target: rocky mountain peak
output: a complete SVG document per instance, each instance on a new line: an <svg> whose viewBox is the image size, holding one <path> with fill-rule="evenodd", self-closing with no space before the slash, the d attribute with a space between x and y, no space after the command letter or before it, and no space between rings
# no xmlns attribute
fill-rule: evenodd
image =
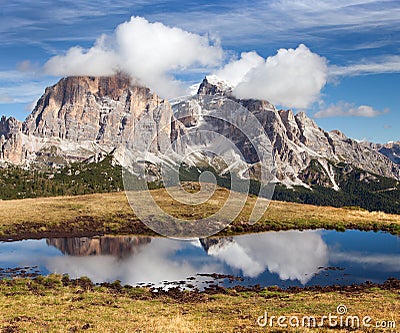
<svg viewBox="0 0 400 333"><path fill-rule="evenodd" d="M117 101L124 95L126 96L131 85L128 77L121 74L110 77L96 77L76 76L64 78L54 85L46 89L32 113L27 119L24 124L24 133L42 136L57 136L61 138L66 138L75 139L69 129L69 123L74 120L77 124L84 124L87 117L90 119L99 101L103 106L106 98L112 104L113 101ZM104 99L104 101L99 100Z"/></svg>
<svg viewBox="0 0 400 333"><path fill-rule="evenodd" d="M228 96L231 94L232 90L232 86L228 83L220 79L217 76L211 75L205 77L199 87L197 94L202 95L209 95L224 96L224 95Z"/></svg>
<svg viewBox="0 0 400 333"><path fill-rule="evenodd" d="M16 164L20 164L24 158L26 151L23 146L22 141L22 122L12 117L7 118L3 115L0 120L0 161L7 161Z"/></svg>
<svg viewBox="0 0 400 333"><path fill-rule="evenodd" d="M387 148L399 147L400 145L400 141L394 142L395 141L390 141L392 142L389 142L383 145L384 146Z"/></svg>
<svg viewBox="0 0 400 333"><path fill-rule="evenodd" d="M380 153L384 154L386 156L396 164L400 164L400 141L398 142L390 142L383 145L378 145L377 148L378 149Z"/></svg>
<svg viewBox="0 0 400 333"><path fill-rule="evenodd" d="M236 99L232 94L233 86L229 83L221 79L214 75L209 75L204 78L199 87L197 94L202 95L221 96L225 96L241 104L251 112L258 111L263 111L267 110L272 111L276 111L275 106L269 102L265 100L247 99Z"/></svg>
<svg viewBox="0 0 400 333"><path fill-rule="evenodd" d="M299 125L299 127L303 127L303 128L307 126L317 129L319 128L317 124L310 118L307 115L304 111L300 111L295 115L295 119L296 121Z"/></svg>
<svg viewBox="0 0 400 333"><path fill-rule="evenodd" d="M2 153L1 159L17 164L29 164L33 161L40 161L45 164L55 160L64 162L85 160L95 154L102 153L109 153L116 148L140 137L156 138L150 149L156 150L166 146L169 141L173 114L170 104L151 92L148 88L132 84L130 79L121 73L110 77L100 77L78 76L64 78L52 86L47 88L33 111L23 123L10 119L3 118L0 122L0 129L4 137L1 144ZM147 121L146 128L136 128L138 124L145 117ZM146 145L146 142L134 142L133 145ZM11 138L9 133L15 133Z"/></svg>
<svg viewBox="0 0 400 333"><path fill-rule="evenodd" d="M4 138L8 138L11 134L15 134L19 132L22 128L22 122L21 122L13 117L6 118L5 116L2 116L0 120L0 137L4 136Z"/></svg>
<svg viewBox="0 0 400 333"><path fill-rule="evenodd" d="M319 160L327 174L327 178L333 188L338 189L332 172L327 161L344 161L365 170L372 172L378 170L379 174L389 177L400 178L399 168L392 165L390 160L377 151L375 147L369 147L347 137L342 133L338 131L327 132L323 130L304 112L294 114L292 110L276 110L275 106L265 100L245 99L235 99L232 95L232 88L217 77L211 76L204 79L198 91L199 94L226 96L238 102L255 115L263 126L273 146L273 155L277 164L277 176L279 180L289 185L294 185L303 183L300 175L315 159ZM365 158L366 153L371 158Z"/></svg>
<svg viewBox="0 0 400 333"><path fill-rule="evenodd" d="M287 122L291 122L295 121L295 116L292 110L288 109L290 110L279 110L278 112L280 116L282 119L283 120Z"/></svg>
<svg viewBox="0 0 400 333"><path fill-rule="evenodd" d="M170 106L147 88L131 84L130 78L122 74L109 77L90 77L80 76L63 78L58 83L47 89L38 102L34 110L24 123L24 134L48 138L59 138L75 142L92 141L104 145L113 146L126 142L134 127L134 123L142 114L158 110L167 116L161 119L165 121L173 115Z"/></svg>
<svg viewBox="0 0 400 333"><path fill-rule="evenodd" d="M47 245L52 246L58 249L64 254L71 256L109 255L112 255L119 258L122 258L139 253L142 248L151 242L151 237L135 237L123 236L115 237L103 236L98 238L89 238L85 237L77 238L50 238L46 240Z"/></svg>
<svg viewBox="0 0 400 333"><path fill-rule="evenodd" d="M347 136L342 132L338 130L333 130L328 133L335 135L340 138L343 139L347 139Z"/></svg>

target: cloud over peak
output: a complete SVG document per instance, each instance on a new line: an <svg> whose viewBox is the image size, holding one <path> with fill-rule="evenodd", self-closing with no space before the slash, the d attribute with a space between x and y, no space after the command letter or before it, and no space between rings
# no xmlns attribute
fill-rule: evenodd
<svg viewBox="0 0 400 333"><path fill-rule="evenodd" d="M232 94L238 98L248 99L252 98L266 100L281 107L288 108L306 109L320 99L320 95L329 78L380 72L391 72L399 70L399 56L394 56L369 63L355 64L347 66L328 66L327 59L311 51L305 44L299 44L297 48L279 49L276 54L265 58L254 51L241 53L239 58L231 60L223 66L225 53L218 40L186 31L179 28L167 26L159 22L152 23L141 17L131 17L131 19L117 26L111 35L101 35L89 49L76 46L71 48L61 55L54 56L45 63L44 68L47 74L59 76L78 75L105 76L120 72L128 74L139 84L147 86L164 98L171 98L183 95L187 92L187 85L178 79L194 73L205 75L211 72L234 88ZM318 112L314 116L318 118L336 116L356 116L373 117L388 111L379 111L365 105L357 107L343 102ZM21 70L29 67L29 63L21 63Z"/></svg>
<svg viewBox="0 0 400 333"><path fill-rule="evenodd" d="M223 51L218 42L212 40L208 37L191 33L178 28L168 27L161 23L151 23L141 17L132 17L130 21L120 24L111 36L103 35L97 39L94 45L89 50L77 46L69 49L65 54L53 57L44 66L46 73L54 75L110 75L118 71L123 71L130 75L140 83L151 88L163 97L173 97L184 93L184 87L174 76L184 70L189 70L194 67L214 68L221 63L223 56Z"/></svg>
<svg viewBox="0 0 400 333"><path fill-rule="evenodd" d="M249 71L262 65L266 60L254 51L251 52L245 52L241 53L240 59L235 59L230 62L223 67L215 73L217 77L225 81L234 87L238 85L244 78Z"/></svg>
<svg viewBox="0 0 400 333"><path fill-rule="evenodd" d="M264 99L284 107L305 108L317 100L321 90L326 84L328 71L326 59L313 52L302 43L295 49L279 49L276 54L265 59L254 51L241 53L240 58L231 61L221 68L225 53L218 41L174 27L170 27L158 22L152 23L141 17L131 17L130 21L118 25L113 34L100 36L91 48L85 49L79 46L72 47L65 54L54 56L44 64L45 73L58 76L81 75L89 75L93 76L110 75L120 71L125 72L140 84L147 86L164 98L170 98L183 95L186 90L184 84L176 78L185 72L198 71L205 73L213 71L218 77L234 86L233 93L236 97Z"/></svg>
<svg viewBox="0 0 400 333"><path fill-rule="evenodd" d="M228 64L216 74L224 80L229 81L234 85L233 94L239 98L248 98L265 99L275 104L291 108L306 108L318 99L321 91L327 82L328 72L327 60L317 54L312 52L307 46L301 44L295 49L279 49L275 55L264 59L254 52L246 53L242 53L241 58Z"/></svg>

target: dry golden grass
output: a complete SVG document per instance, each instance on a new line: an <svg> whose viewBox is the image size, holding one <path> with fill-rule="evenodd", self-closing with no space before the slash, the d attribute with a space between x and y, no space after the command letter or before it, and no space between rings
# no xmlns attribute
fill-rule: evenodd
<svg viewBox="0 0 400 333"><path fill-rule="evenodd" d="M229 295L205 295L202 302L181 302L167 296L155 298L146 298L150 292L145 290L137 291L131 289L120 292L102 287L89 290L74 286L61 286L59 277L50 276L38 282L18 279L12 282L0 282L0 328L4 332L140 332L263 332L275 331L279 328L275 322L274 327L259 327L256 322L257 318L267 312L269 316L290 316L295 315L301 318L305 316L313 316L319 319L325 315L337 315L336 309L339 304L344 304L348 310L348 315L363 317L369 315L372 319L371 324L379 320L393 321L400 326L400 295L398 290L389 291L373 288L355 293L302 292L298 293L291 293L271 291L251 292L241 292ZM347 329L331 329L326 323L325 327L306 329L302 328L292 329L287 328L283 331L333 332L347 332ZM369 332L382 331L372 327L358 331ZM138 291L144 299L137 299ZM45 284L49 281L51 286Z"/></svg>
<svg viewBox="0 0 400 333"><path fill-rule="evenodd" d="M124 192L113 193L76 196L0 201L0 234L3 239L7 237L17 237L21 235L35 235L56 233L60 234L64 233L78 235L83 232L102 233L130 233L137 234L150 233L140 225L139 221L130 207ZM336 228L340 230L347 228L352 228L364 230L386 230L396 234L400 234L400 215L387 214L380 212L370 212L350 209L272 201L264 215L258 223L252 226L247 223L249 217L256 198L252 197L247 197L246 205L232 226L228 227L223 233L256 232L270 230L321 228ZM164 189L158 189L151 192L158 205L164 210L172 215L185 218L196 219L208 216L216 212L225 201L229 193L227 189L218 189L210 200L205 204L197 206L186 206L170 198Z"/></svg>

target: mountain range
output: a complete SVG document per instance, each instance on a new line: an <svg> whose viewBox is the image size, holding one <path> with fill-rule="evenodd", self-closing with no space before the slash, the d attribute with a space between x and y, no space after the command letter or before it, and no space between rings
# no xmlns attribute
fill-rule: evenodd
<svg viewBox="0 0 400 333"><path fill-rule="evenodd" d="M148 162L153 166L153 182L158 177L156 157L160 159L171 146L182 155L186 155L200 144L207 145L216 139L212 136L204 138L204 130L216 131L231 140L241 152L233 154L235 170L229 170L240 173L251 170L248 176L256 179L257 156L244 137L239 135L232 125L214 119L211 113L219 110L209 110L196 101L178 100L171 102L162 99L145 87L134 84L126 75L118 74L110 77L67 77L47 88L34 109L24 122L2 116L0 123L0 165L5 169L10 166L28 170L39 170L47 172L68 168L73 163L96 163L111 155L112 165L124 165L125 152L127 145L135 150L137 159L145 149L153 156ZM199 85L197 93L200 99L211 98L231 101L244 108L257 118L269 140L270 152L274 162L274 180L284 192L325 189L335 192L349 192L348 184L354 180L368 187L368 191L389 195L394 205L399 202L400 158L400 142L381 144L362 142L349 138L339 130L325 131L303 112L295 114L290 110L279 110L268 101L236 99L231 93L231 86L214 76L207 76ZM218 157L199 153L193 158L185 161L188 167L194 166L200 168L210 165L221 178L226 174L226 165L220 166ZM304 201L299 195L293 201ZM241 123L246 123L247 118L243 118Z"/></svg>

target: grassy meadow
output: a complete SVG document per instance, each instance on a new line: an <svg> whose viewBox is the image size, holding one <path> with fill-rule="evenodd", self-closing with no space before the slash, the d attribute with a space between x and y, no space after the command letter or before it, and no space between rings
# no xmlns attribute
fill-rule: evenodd
<svg viewBox="0 0 400 333"><path fill-rule="evenodd" d="M124 287L116 283L106 286L95 286L85 279L66 281L60 276L53 275L32 280L22 279L0 281L0 327L2 332L158 332L162 333L175 332L296 332L346 332L350 331L377 332L395 332L395 329L376 329L377 322L387 325L400 325L400 292L398 288L390 289L374 287L357 290L330 291L303 291L291 292L279 291L269 288L257 292L228 290L213 294L197 293L188 291L155 295L145 288ZM370 327L350 328L337 326L332 328L328 322L324 320L322 327L303 328L279 327L276 320L280 316L296 316L302 320L303 316L314 316L320 326L322 316L337 315L338 305L345 305L348 311L346 316L371 317ZM272 327L260 327L257 323L258 318L268 312L268 317L275 316Z"/></svg>
<svg viewBox="0 0 400 333"><path fill-rule="evenodd" d="M11 239L66 236L74 236L96 234L142 234L153 235L155 234L140 222L129 205L124 191L109 193L28 199L10 200L0 201L0 239ZM381 230L390 232L394 234L400 234L400 215L390 214L379 212L371 212L355 207L336 208L327 206L318 206L276 201L271 201L267 210L258 223L251 225L247 222L257 197L247 196L244 208L234 222L220 233L220 235L235 234L246 232L258 232L271 230L306 229L322 228L343 231L347 229L372 230ZM204 204L193 206L189 206L173 200L167 193L165 189L153 189L151 193L155 201L163 210L174 216L190 219L196 219L206 217L216 212L227 199L229 195L229 190L222 188L218 188L210 199ZM141 196L140 191L133 195Z"/></svg>
<svg viewBox="0 0 400 333"><path fill-rule="evenodd" d="M266 313L277 318L281 316L313 316L319 318L330 313L335 315L337 306L343 304L347 306L350 315L371 316L374 325L379 320L400 325L400 287L368 286L359 288L283 291L272 287L263 289L242 291L233 289L225 289L212 293L179 291L154 294L149 288L135 288L121 285L117 282L108 285L96 286L86 278L71 280L56 275L40 276L33 279L17 278L0 280L0 332L9 332L276 332L280 331L305 332L349 332L347 327L330 327L327 322L320 328L282 328L277 325L260 327L256 319ZM110 193L0 201L0 236L2 240L30 238L103 234L121 234L156 235L142 224L130 207L124 191ZM257 197L247 196L244 208L234 222L219 234L226 235L274 230L326 228L342 231L348 228L364 230L383 230L400 235L400 215L393 215L380 212L369 212L357 207L337 208L275 201L271 201L267 210L259 222L253 225L247 223ZM186 206L170 198L164 189L151 190L152 197L162 209L174 216L195 220L215 213L228 198L229 191L219 187L207 203L196 206ZM376 332L382 330L372 326L361 331ZM189 191L195 192L197 187L189 186ZM138 191L133 197L142 195ZM394 332L393 328L385 331Z"/></svg>

